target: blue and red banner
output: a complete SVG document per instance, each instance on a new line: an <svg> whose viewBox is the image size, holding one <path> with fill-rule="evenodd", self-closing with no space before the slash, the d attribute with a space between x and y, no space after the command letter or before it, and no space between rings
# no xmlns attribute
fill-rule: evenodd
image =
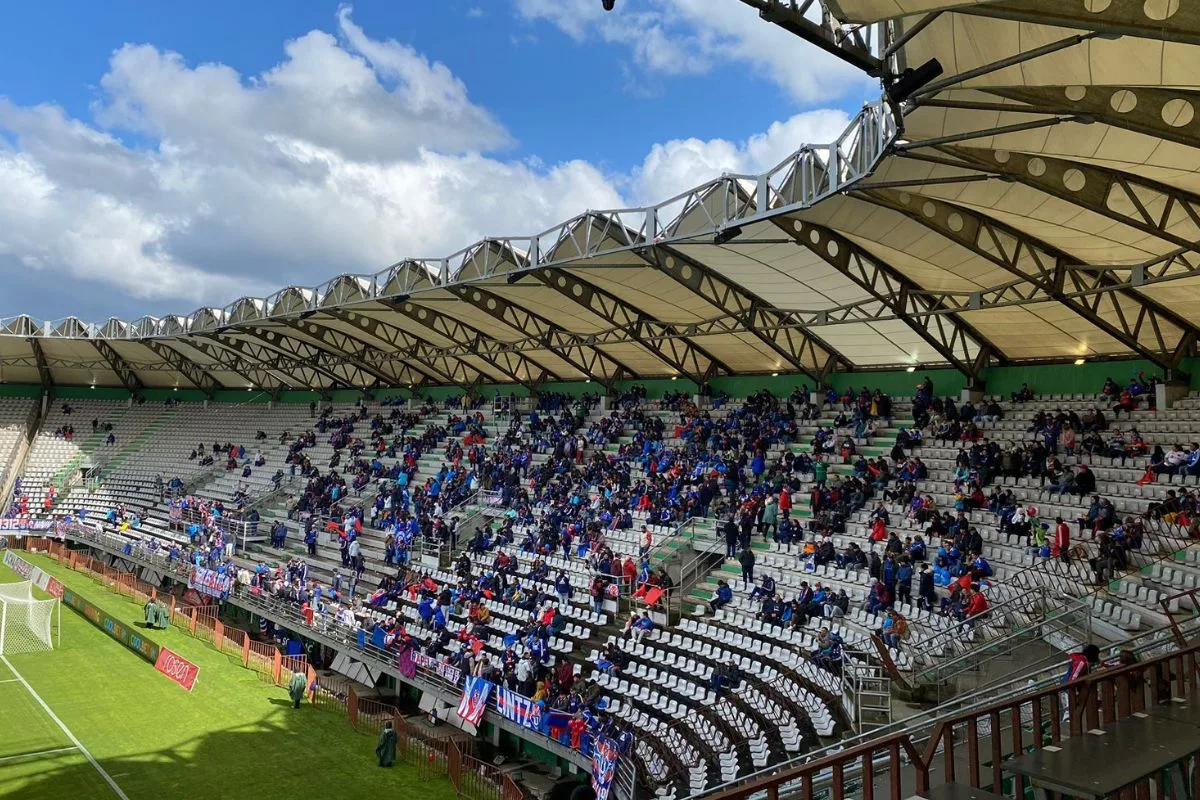
<svg viewBox="0 0 1200 800"><path fill-rule="evenodd" d="M460 718L472 725L477 726L481 720L487 707L487 702L492 686L490 682L477 676L469 676L467 680L457 712Z"/></svg>
<svg viewBox="0 0 1200 800"><path fill-rule="evenodd" d="M417 666L413 659L413 653L411 647L403 647L397 658L397 667L402 676L408 679L414 678L417 670Z"/></svg>
<svg viewBox="0 0 1200 800"><path fill-rule="evenodd" d="M543 715L541 705L503 686L498 686L497 691L497 710L504 717L526 728L537 731L541 730Z"/></svg>
<svg viewBox="0 0 1200 800"><path fill-rule="evenodd" d="M201 593L219 599L227 599L232 583L232 577L227 574L223 574L215 570L199 567L193 567L189 576L188 587Z"/></svg>
<svg viewBox="0 0 1200 800"><path fill-rule="evenodd" d="M617 744L612 738L605 736L596 738L593 751L592 787L597 800L607 800L615 774L619 750Z"/></svg>

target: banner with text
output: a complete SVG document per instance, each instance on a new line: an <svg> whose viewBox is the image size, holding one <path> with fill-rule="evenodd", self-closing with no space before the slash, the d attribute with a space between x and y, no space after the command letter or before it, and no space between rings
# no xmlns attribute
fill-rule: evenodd
<svg viewBox="0 0 1200 800"><path fill-rule="evenodd" d="M541 731L542 719L542 707L532 700L517 693L503 686L497 686L497 710L502 716L526 728L537 731Z"/></svg>
<svg viewBox="0 0 1200 800"><path fill-rule="evenodd" d="M29 580L36 586L56 598L62 599L64 589L63 585L54 577L24 559L11 550L5 550L3 563L25 580Z"/></svg>
<svg viewBox="0 0 1200 800"><path fill-rule="evenodd" d="M158 644L144 637L135 629L114 619L107 613L68 588L63 591L63 602L122 644L140 655L152 664L157 661L161 649Z"/></svg>
<svg viewBox="0 0 1200 800"><path fill-rule="evenodd" d="M231 576L222 574L214 570L200 567L193 567L189 577L188 587L201 593L219 599L227 599L230 590L232 581Z"/></svg>
<svg viewBox="0 0 1200 800"><path fill-rule="evenodd" d="M446 663L440 659L428 656L418 651L412 651L411 656L412 662L417 666L423 669L434 672L456 686L461 685L462 673L459 668Z"/></svg>
<svg viewBox="0 0 1200 800"><path fill-rule="evenodd" d="M26 517L8 517L0 519L0 532L21 533L35 531L49 531L54 529L56 525L56 520L35 519Z"/></svg>
<svg viewBox="0 0 1200 800"><path fill-rule="evenodd" d="M190 692L193 688L198 678L199 667L165 647L160 649L155 665L155 669Z"/></svg>
<svg viewBox="0 0 1200 800"><path fill-rule="evenodd" d="M592 787L595 794L596 800L607 800L615 774L619 751L616 743L611 737L601 736L596 739L593 749Z"/></svg>

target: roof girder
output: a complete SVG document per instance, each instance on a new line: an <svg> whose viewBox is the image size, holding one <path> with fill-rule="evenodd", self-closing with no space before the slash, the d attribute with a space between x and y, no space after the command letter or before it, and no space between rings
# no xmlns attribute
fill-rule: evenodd
<svg viewBox="0 0 1200 800"><path fill-rule="evenodd" d="M329 388L354 386L344 376L336 374L321 364L321 360L328 360L327 354L279 331L252 327L237 333L248 333L255 337L254 341L239 338L223 333L206 334L207 337L257 363L260 367L285 377L285 383L313 386L317 375L323 376L331 383ZM300 375L298 381L292 371ZM311 375L303 375L307 370Z"/></svg>
<svg viewBox="0 0 1200 800"><path fill-rule="evenodd" d="M270 384L267 377L274 375L279 385L290 388L297 383L303 385L303 381L298 381L286 370L299 368L304 365L295 360L274 358L269 362L251 358L229 344L229 337L220 336L215 332L191 335L183 341L186 345L203 353L214 361L221 371L234 373L246 380L252 386L266 386Z"/></svg>
<svg viewBox="0 0 1200 800"><path fill-rule="evenodd" d="M657 269L728 315L737 319L746 333L752 334L783 359L790 368L808 375L819 386L823 385L827 374L839 363L850 366L848 361L807 329L781 326L784 314L753 293L729 280L706 265L671 247L656 245L642 250L642 256ZM814 366L807 365L804 360L806 354Z"/></svg>
<svg viewBox="0 0 1200 800"><path fill-rule="evenodd" d="M298 320L284 319L278 321L293 331L306 337L303 341L332 355L341 357L361 373L373 377L375 386L411 382L410 377L388 373L373 364L394 363L397 359L358 337L323 324L312 315L305 315ZM401 362L406 369L408 362Z"/></svg>
<svg viewBox="0 0 1200 800"><path fill-rule="evenodd" d="M1180 247L1197 251L1196 239L1166 230L1169 224L1183 221L1200 228L1200 195L1129 173L1073 160L1020 152L994 151L966 147L938 148L948 154L966 161L967 168L1013 176L1023 183L1050 195L1127 225ZM1066 173L1076 170L1083 179L1081 189L1071 190L1066 187L1079 179ZM1147 207L1162 202L1162 213L1154 214ZM997 160L996 153L1003 152L1006 161ZM1030 164L1035 158L1039 162L1030 171Z"/></svg>
<svg viewBox="0 0 1200 800"><path fill-rule="evenodd" d="M664 338L674 335L675 327L650 316L603 288L564 269L544 269L521 272L520 277L531 277L602 319L614 327L626 330L631 340L640 344L674 370L691 378L700 386L718 372L733 373L732 368L686 337Z"/></svg>
<svg viewBox="0 0 1200 800"><path fill-rule="evenodd" d="M204 392L206 396L211 397L216 390L225 387L205 370L166 343L151 339L145 339L140 342L182 374L194 387Z"/></svg>
<svg viewBox="0 0 1200 800"><path fill-rule="evenodd" d="M378 301L393 311L406 317L450 341L458 343L469 342L473 344L476 355L504 375L509 376L514 382L533 388L548 380L562 380L559 376L538 362L518 351L509 350L498 340L479 329L427 305L418 305L406 300L391 298L382 298ZM400 329L378 320L373 320L377 324L398 332ZM520 377L522 369L528 377ZM426 340L430 348L436 346Z"/></svg>
<svg viewBox="0 0 1200 800"><path fill-rule="evenodd" d="M1102 29L1117 34L1190 44L1200 44L1200 29L1181 29L1180 24L1186 21L1183 14L1169 25L1164 25L1162 20L1155 20L1148 13L1121 13L1129 4L1116 3L1108 5L1077 3L1048 3L1043 0L1010 0L1002 3L983 3L953 8L954 12L977 16L983 16L1054 27L1082 29ZM1137 2L1139 12L1143 3ZM1102 10L1092 11L1091 6Z"/></svg>
<svg viewBox="0 0 1200 800"><path fill-rule="evenodd" d="M922 195L911 195L912 202L905 204L899 194L889 190L872 190L854 195L866 201L898 212L1029 283L1047 297L1057 301L1091 324L1137 353L1167 370L1175 370L1191 343L1193 327L1169 310L1133 290L1119 287L1119 283L1109 272L1101 271L1086 274L1080 270L1068 270L1066 266L1079 260L1021 231L965 206ZM1095 289L1088 285L1089 277L1097 285L1112 285L1112 292L1095 292L1082 298L1070 296L1064 287L1069 276L1075 290ZM1135 319L1130 320L1120 305L1112 298L1113 293L1131 301L1140 309ZM1161 322L1168 322L1180 330L1180 340L1169 343L1164 336ZM1144 325L1148 325L1158 344L1157 349L1144 346L1139 339ZM1119 323L1119 328L1100 315L1099 310L1106 297ZM950 223L951 214L958 214L958 231Z"/></svg>
<svg viewBox="0 0 1200 800"><path fill-rule="evenodd" d="M894 267L869 253L847 238L829 228L794 219L790 230L783 220L776 218L774 223L796 242L827 263L879 301L894 313L951 365L972 379L977 379L991 354L1004 361L1004 355L957 313L939 314L929 313L945 309L944 302L924 293L923 288Z"/></svg>
<svg viewBox="0 0 1200 800"><path fill-rule="evenodd" d="M546 318L515 305L503 297L478 286L449 286L446 290L463 301L477 308L527 337L544 340L546 349L573 366L585 375L607 387L620 378L635 378L637 373L594 345L579 343L579 337Z"/></svg>
<svg viewBox="0 0 1200 800"><path fill-rule="evenodd" d="M93 338L89 340L104 359L130 394L139 392L144 388L142 383L128 363L107 341L101 338Z"/></svg>
<svg viewBox="0 0 1200 800"><path fill-rule="evenodd" d="M25 340L31 347L37 367L42 387L47 390L52 389L55 385L53 380L52 373L48 365L43 348L36 337L30 337Z"/></svg>
<svg viewBox="0 0 1200 800"><path fill-rule="evenodd" d="M1177 90L1169 90L1156 87L1138 87L1127 90L1136 93L1137 105L1124 113L1116 113L1112 107L1112 96L1120 87L1081 86L1077 87L1053 86L1003 86L999 87L972 87L974 91L1019 102L1011 103L936 97L922 98L918 105L958 110L1018 114L1061 115L1068 112L1085 117L1093 122L1193 147L1198 144L1188 127L1168 124L1164 110L1171 101L1179 101L1181 93ZM1083 90L1079 100L1066 98L1067 88Z"/></svg>
<svg viewBox="0 0 1200 800"><path fill-rule="evenodd" d="M420 380L412 380L411 375L406 382L414 386L438 385L475 382L480 374L478 369L456 356L447 355L444 350L411 332L402 330L361 312L348 312L342 309L327 308L322 311L354 327L356 331L382 342L395 349L396 357L390 360L403 359L406 367L421 374Z"/></svg>

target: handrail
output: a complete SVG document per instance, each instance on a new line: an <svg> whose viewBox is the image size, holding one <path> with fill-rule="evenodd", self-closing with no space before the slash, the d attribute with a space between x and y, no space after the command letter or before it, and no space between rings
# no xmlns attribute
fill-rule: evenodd
<svg viewBox="0 0 1200 800"><path fill-rule="evenodd" d="M826 784L837 798L854 793L850 785L869 771L873 781L883 780L882 796L899 797L927 791L934 780L957 781L1002 793L1005 757L1062 743L1066 738L1139 713L1174 695L1183 697L1200 685L1200 643L1135 664L1102 670L1063 686L1056 681L949 716L942 717L916 729L882 737L877 730L868 740L780 772L778 765L749 777L710 797L714 800L744 800L763 792L771 799L792 791L809 800ZM980 748L980 740L989 737L993 747ZM914 786L905 786L907 766Z"/></svg>
<svg viewBox="0 0 1200 800"><path fill-rule="evenodd" d="M1062 669L1042 667L1023 673L1004 683L984 688L970 694L941 703L936 707L916 714L885 727L844 739L794 759L756 772L729 783L728 787L777 773L782 768L791 768L822 759L866 742L904 734L919 737L922 732L928 733L939 720L964 715L984 709L1003 701L1029 694L1034 691L1060 685ZM1126 642L1111 647L1106 657L1111 660L1121 648L1130 650L1140 657L1157 655L1159 651L1169 652L1174 649L1170 640L1170 626L1143 633ZM1190 633L1200 633L1200 616L1184 622L1184 627ZM918 744L928 740L918 738Z"/></svg>
<svg viewBox="0 0 1200 800"><path fill-rule="evenodd" d="M1052 597L1048 588L1044 586L1033 586L1019 591L1006 598L1003 602L990 606L984 614L977 618L969 618L962 624L973 624L977 622L983 626L995 626L998 619L1008 623L1018 622L1025 631L1030 626L1040 625L1061 615L1064 610L1052 609L1054 603L1062 603L1068 606L1082 606L1087 610L1086 604L1073 597ZM964 642L960 625L956 625L947 630L938 630L919 640L902 642L901 649L914 654L938 654L947 647ZM977 652L994 648L997 639L981 639L978 647L970 647L950 662L939 663L932 669L917 670L916 679L932 671L938 671L947 664L971 657ZM1000 582L994 588L1001 589L1009 585ZM1022 620L1021 616L1036 616L1031 620ZM1077 608L1066 609L1075 612Z"/></svg>

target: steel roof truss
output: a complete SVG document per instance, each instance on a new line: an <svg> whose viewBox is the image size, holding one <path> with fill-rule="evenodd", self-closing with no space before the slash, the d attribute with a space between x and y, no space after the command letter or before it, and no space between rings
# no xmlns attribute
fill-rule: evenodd
<svg viewBox="0 0 1200 800"><path fill-rule="evenodd" d="M625 329L632 340L642 345L675 371L688 376L700 383L719 372L732 373L730 367L688 339L672 336L674 328L653 318L606 290L565 270L544 269L527 274L617 328Z"/></svg>
<svg viewBox="0 0 1200 800"><path fill-rule="evenodd" d="M587 376L607 386L622 378L634 378L637 373L595 346L580 344L577 336L541 316L515 305L503 297L477 286L454 286L447 289L459 299L472 305L521 333L528 338L539 339L544 343L544 348L552 352Z"/></svg>
<svg viewBox="0 0 1200 800"><path fill-rule="evenodd" d="M479 329L427 305L418 306L410 302L389 299L379 301L389 308L454 343L470 343L477 356L514 381L532 388L548 380L562 380L559 376L525 355L502 347L491 347L499 342ZM398 333L399 329L377 320L378 324Z"/></svg>
<svg viewBox="0 0 1200 800"><path fill-rule="evenodd" d="M986 366L990 353L978 358L980 350L996 350L988 345L985 338L956 314L931 314L942 307L941 301L923 291L921 287L898 270L878 259L845 237L827 228L795 220L790 233L796 243L806 248L870 294L905 323L950 364L971 378L977 378L979 360ZM776 221L781 230L788 231L784 221Z"/></svg>
<svg viewBox="0 0 1200 800"><path fill-rule="evenodd" d="M211 397L216 390L224 387L204 369L164 342L153 339L145 339L140 342L161 358L182 375L196 388L204 392L206 396Z"/></svg>
<svg viewBox="0 0 1200 800"><path fill-rule="evenodd" d="M42 387L47 390L53 388L54 383L51 371L48 366L44 351L37 338L31 337L26 339L32 350L37 367Z"/></svg>
<svg viewBox="0 0 1200 800"><path fill-rule="evenodd" d="M129 392L134 393L141 391L144 387L134 371L123 357L113 349L109 343L101 338L92 338L91 342Z"/></svg>
<svg viewBox="0 0 1200 800"><path fill-rule="evenodd" d="M913 196L907 205L898 194L887 191L872 191L862 196L869 201L893 209L1030 283L1136 353L1169 371L1177 368L1179 342L1168 343L1162 340L1160 321L1167 321L1179 329L1181 338L1192 326L1167 309L1132 290L1113 286L1111 292L1101 292L1082 298L1073 296L1073 292L1084 289L1084 272L1067 270L1067 265L1076 260L1025 234L967 207L924 196ZM1149 324L1158 336L1155 347L1146 347L1139 339L1144 324ZM1102 302L1118 312L1116 325L1099 314ZM1142 310L1131 319L1119 306L1122 300L1140 306ZM1108 272L1094 272L1096 281L1119 283ZM952 213L958 215L954 226L949 223ZM1069 273L1073 286L1066 283ZM924 213L932 207L934 214Z"/></svg>

